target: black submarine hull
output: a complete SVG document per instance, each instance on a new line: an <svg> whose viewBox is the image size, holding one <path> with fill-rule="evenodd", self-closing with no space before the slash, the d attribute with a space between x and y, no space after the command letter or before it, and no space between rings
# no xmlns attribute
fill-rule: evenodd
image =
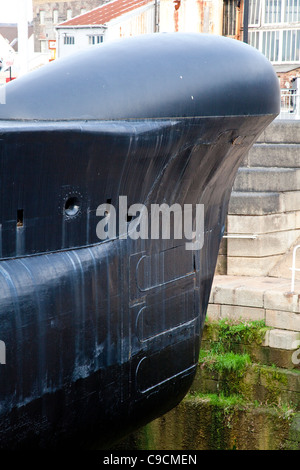
<svg viewBox="0 0 300 470"><path fill-rule="evenodd" d="M7 89L7 108L0 112L1 186L0 339L5 345L5 363L0 365L0 447L12 449L85 447L94 438L98 448L108 448L127 434L176 406L187 392L194 378L210 291L232 186L242 158L264 129L278 113L278 82L267 62L249 48L249 74L258 59L256 80L250 77L256 92L248 85L244 101L235 97L242 93L238 88L228 101L228 86L223 89L225 103L215 102L215 93L206 101L205 84L195 69L193 51L201 52L206 58L224 46L230 57L241 46L247 58L248 48L227 40L199 35L171 35L138 38L97 49L86 61L95 68L93 87L85 83L86 96L76 94L84 103L76 107L68 97L68 89L81 89L84 75L79 84L77 71L58 101L49 108L36 103L44 95L36 88L58 85L53 79L59 71L66 70L65 76L60 75L60 85L65 83L74 63L72 58L37 74L29 74ZM119 222L123 230L102 240L97 236L98 206L104 204L120 213L120 196L125 196L128 207L136 203L143 204L150 220L152 204L204 205L203 246L187 250L186 239L174 237L158 238L130 236L131 216ZM158 90L147 70L137 79L145 94L137 100L132 81L126 74L129 57L147 59L148 46L151 50L152 67L161 67L167 55L166 67L158 73L173 80L174 48L184 53L176 78L181 89L172 89L173 100L161 88L171 86L164 82ZM119 77L119 87L107 81L108 75L114 81L120 67L125 74ZM182 79L188 70L189 80L184 89L188 97L182 98ZM268 90L261 90L260 78L268 83ZM107 76L97 76L99 68L104 69ZM120 66L120 55L124 55L125 44L127 54ZM200 56L201 71L207 66ZM255 94L257 110L252 103ZM117 91L112 97L110 87Z"/></svg>

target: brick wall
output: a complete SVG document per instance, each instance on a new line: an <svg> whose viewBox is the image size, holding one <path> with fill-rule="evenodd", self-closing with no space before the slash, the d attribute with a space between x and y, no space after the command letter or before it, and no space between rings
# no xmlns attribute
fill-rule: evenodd
<svg viewBox="0 0 300 470"><path fill-rule="evenodd" d="M280 88L289 88L291 87L293 78L297 78L300 77L300 67L297 68L288 72L277 72L277 75L280 80Z"/></svg>

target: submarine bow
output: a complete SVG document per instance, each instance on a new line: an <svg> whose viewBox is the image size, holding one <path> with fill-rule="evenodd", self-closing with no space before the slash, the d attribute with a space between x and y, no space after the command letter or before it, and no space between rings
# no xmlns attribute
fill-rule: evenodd
<svg viewBox="0 0 300 470"><path fill-rule="evenodd" d="M232 186L241 160L260 134L279 113L279 84L271 64L255 49L241 42L213 35L159 33L98 45L64 59L60 59L5 85L5 104L0 105L0 163L1 167L0 256L0 339L6 353L0 365L0 447L8 449L69 447L87 444L87 436L97 438L99 448L106 448L130 432L174 407L188 391L195 373L208 301ZM146 209L145 226L150 226L151 208L163 205L170 209L201 206L204 210L201 250L195 244L188 250L184 237L177 237L175 228L166 236L142 236L141 226L137 228L138 213L128 211L136 204ZM104 229L104 237L99 237L99 221ZM193 211L193 227L198 224Z"/></svg>

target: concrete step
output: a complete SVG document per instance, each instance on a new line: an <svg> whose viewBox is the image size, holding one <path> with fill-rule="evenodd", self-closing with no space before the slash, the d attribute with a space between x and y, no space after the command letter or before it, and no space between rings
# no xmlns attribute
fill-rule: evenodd
<svg viewBox="0 0 300 470"><path fill-rule="evenodd" d="M227 239L227 257L248 257L253 259L253 261L258 258L265 257L270 257L278 255L284 255L300 236L300 228L283 231L275 231L267 233L260 233L251 231L246 234L231 234L231 237Z"/></svg>
<svg viewBox="0 0 300 470"><path fill-rule="evenodd" d="M300 143L300 120L290 120L288 121L276 119L270 124L260 136L256 142L265 143Z"/></svg>
<svg viewBox="0 0 300 470"><path fill-rule="evenodd" d="M296 191L300 191L300 169L288 168L267 168L255 167L251 168L241 167L238 171L233 187L234 191L243 191L247 192L264 190L264 192L275 192Z"/></svg>
<svg viewBox="0 0 300 470"><path fill-rule="evenodd" d="M300 168L300 144L270 144L262 143L260 144L255 144L250 150L244 160L242 166L255 167L267 167L290 168Z"/></svg>
<svg viewBox="0 0 300 470"><path fill-rule="evenodd" d="M226 259L222 258L219 261L217 274L236 276L250 276L259 277L263 276L267 277L291 279L291 272L293 253L293 245L285 254L275 254L268 255L267 249L262 248L260 253L255 256L254 245L250 245L251 240L250 239L248 245L239 243L236 247L233 238L233 240L228 240L228 245ZM279 239L272 240L266 238L260 242L268 243L269 240L273 245L272 252L274 253L276 246L275 242L279 245ZM296 271L295 275L295 279L300 281L300 271ZM299 239L297 239L294 245L299 244ZM299 270L299 262L297 262L297 267Z"/></svg>
<svg viewBox="0 0 300 470"><path fill-rule="evenodd" d="M212 320L219 320L223 318L230 318L236 320L264 320L267 326L272 328L289 332L300 333L300 281L295 282L294 292L291 292L291 280L281 278L216 275L213 282L207 313L208 318ZM292 333L290 337L290 346L294 341L298 340L298 336L294 337ZM299 346L295 345L295 349Z"/></svg>
<svg viewBox="0 0 300 470"><path fill-rule="evenodd" d="M227 256L227 270L226 274L233 276L242 276L265 277L269 276L273 269L280 261L283 255L282 254L269 256L249 257L245 257L243 253L241 256Z"/></svg>
<svg viewBox="0 0 300 470"><path fill-rule="evenodd" d="M228 214L243 215L249 216L254 215L279 214L294 211L298 211L300 207L300 191L282 191L284 192L276 191L271 192L259 191L239 191L233 190L229 202Z"/></svg>
<svg viewBox="0 0 300 470"><path fill-rule="evenodd" d="M300 245L300 237L295 242L290 248L280 259L269 272L268 275L272 277L285 278L291 279L291 269L293 262L293 251L295 246ZM300 252L297 250L296 260L297 264L297 268L299 268L300 262ZM300 271L295 271L295 278L300 281Z"/></svg>
<svg viewBox="0 0 300 470"><path fill-rule="evenodd" d="M250 215L228 214L227 219L227 232L230 234L262 234L277 233L300 229L300 205L298 211L288 211L277 214Z"/></svg>

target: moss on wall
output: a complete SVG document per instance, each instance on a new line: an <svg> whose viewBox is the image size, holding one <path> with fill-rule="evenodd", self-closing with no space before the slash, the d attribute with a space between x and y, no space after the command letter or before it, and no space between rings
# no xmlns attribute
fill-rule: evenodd
<svg viewBox="0 0 300 470"><path fill-rule="evenodd" d="M200 354L198 371L189 393L179 405L168 413L133 434L119 444L118 449L173 450L267 450L300 449L300 372L281 368L274 365L269 365L253 362L253 357L243 350L244 345L262 347L267 329L263 322L249 322L236 324L228 320L221 320L220 322L206 323L205 344L206 350L202 349ZM240 345L239 354L234 350L236 345Z"/></svg>

